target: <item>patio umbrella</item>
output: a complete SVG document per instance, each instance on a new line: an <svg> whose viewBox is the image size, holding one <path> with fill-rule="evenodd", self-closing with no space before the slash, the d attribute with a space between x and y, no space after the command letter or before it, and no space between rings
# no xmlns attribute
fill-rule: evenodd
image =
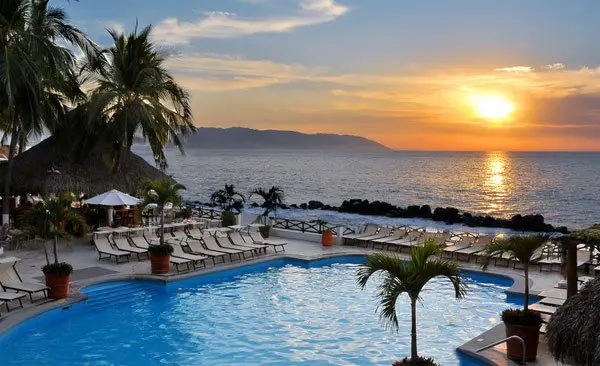
<svg viewBox="0 0 600 366"><path fill-rule="evenodd" d="M112 225L113 207L116 206L124 206L135 205L139 204L141 200L137 198L124 193L114 189L112 190L91 198L85 201L86 204L91 205L97 205L108 206L107 212L109 225Z"/></svg>

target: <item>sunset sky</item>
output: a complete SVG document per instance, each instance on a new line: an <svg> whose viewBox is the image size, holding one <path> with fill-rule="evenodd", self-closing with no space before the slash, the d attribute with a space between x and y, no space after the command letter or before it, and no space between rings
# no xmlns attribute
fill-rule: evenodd
<svg viewBox="0 0 600 366"><path fill-rule="evenodd" d="M353 134L364 136L398 149L467 150L600 150L600 21L600 1L596 0L452 0L170 0L82 0L78 2L53 1L66 9L72 20L101 45L109 43L104 27L132 31L137 18L141 27L152 22L156 41L177 55L168 64L178 81L191 91L194 116L198 126L242 127Z"/></svg>

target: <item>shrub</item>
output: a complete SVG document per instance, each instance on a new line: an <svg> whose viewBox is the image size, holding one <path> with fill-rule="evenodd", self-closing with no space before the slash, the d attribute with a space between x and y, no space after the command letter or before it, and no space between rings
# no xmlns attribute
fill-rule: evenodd
<svg viewBox="0 0 600 366"><path fill-rule="evenodd" d="M221 215L222 227L226 227L231 226L236 224L236 218L235 214L231 211L222 211Z"/></svg>
<svg viewBox="0 0 600 366"><path fill-rule="evenodd" d="M43 273L47 275L49 274L52 275L68 275L72 273L73 271L73 267L68 263L64 262L60 262L58 263L54 263L45 265L42 269Z"/></svg>
<svg viewBox="0 0 600 366"><path fill-rule="evenodd" d="M175 218L177 219L181 218L186 219L190 218L192 215L192 210L191 208L186 206L179 211L175 212Z"/></svg>
<svg viewBox="0 0 600 366"><path fill-rule="evenodd" d="M171 255L173 252L173 247L169 244L164 244L162 245L153 245L149 246L148 251L151 255L155 255L164 256Z"/></svg>
<svg viewBox="0 0 600 366"><path fill-rule="evenodd" d="M506 324L526 326L538 326L542 324L542 318L540 314L534 311L529 310L513 309L505 309L501 314L501 318Z"/></svg>
<svg viewBox="0 0 600 366"><path fill-rule="evenodd" d="M432 358L428 358L418 357L416 360L412 361L408 358L405 358L399 361L394 362L392 366L438 366L440 365L436 364Z"/></svg>

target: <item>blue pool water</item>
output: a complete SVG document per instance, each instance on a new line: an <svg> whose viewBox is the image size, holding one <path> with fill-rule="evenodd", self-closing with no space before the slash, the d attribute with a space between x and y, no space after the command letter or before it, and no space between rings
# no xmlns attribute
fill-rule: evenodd
<svg viewBox="0 0 600 366"><path fill-rule="evenodd" d="M363 259L358 256L308 262L284 259L175 282L167 285L141 281L118 282L96 285L83 289L90 299L69 308L53 310L31 319L0 337L0 358L2 365L310 365L387 365L409 353L410 316L407 298L402 298L397 309L401 323L399 334L383 330L375 313L376 304L374 297L375 282L365 291L360 290L355 281L356 267ZM507 307L507 297L504 291L513 281L497 276L466 273L470 291L464 301L455 301L449 281L442 279L433 280L422 293L423 303L418 309L419 353L424 356L433 357L443 365L474 365L478 364L456 353L455 348L498 323L500 311Z"/></svg>

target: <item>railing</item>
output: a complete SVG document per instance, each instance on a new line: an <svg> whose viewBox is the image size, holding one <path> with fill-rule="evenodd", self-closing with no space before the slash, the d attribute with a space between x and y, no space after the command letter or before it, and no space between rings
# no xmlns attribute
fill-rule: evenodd
<svg viewBox="0 0 600 366"><path fill-rule="evenodd" d="M198 213L199 217L202 218L212 220L217 219L221 219L221 211L219 210L207 208L199 207L195 208L195 209Z"/></svg>
<svg viewBox="0 0 600 366"><path fill-rule="evenodd" d="M275 218L271 218L271 224L273 228L277 228L282 229L291 230L309 233L322 234L326 230L331 230L336 237L337 233L336 228L340 226L334 224L328 223L324 223L316 221L307 221ZM353 229L347 227L342 227L344 228L343 235L354 233Z"/></svg>
<svg viewBox="0 0 600 366"><path fill-rule="evenodd" d="M511 340L518 340L522 345L522 354L523 358L522 361L522 365L526 366L526 346L525 342L521 337L514 335L513 335L483 347L475 351L475 353L479 353L483 351L491 348L508 341Z"/></svg>

